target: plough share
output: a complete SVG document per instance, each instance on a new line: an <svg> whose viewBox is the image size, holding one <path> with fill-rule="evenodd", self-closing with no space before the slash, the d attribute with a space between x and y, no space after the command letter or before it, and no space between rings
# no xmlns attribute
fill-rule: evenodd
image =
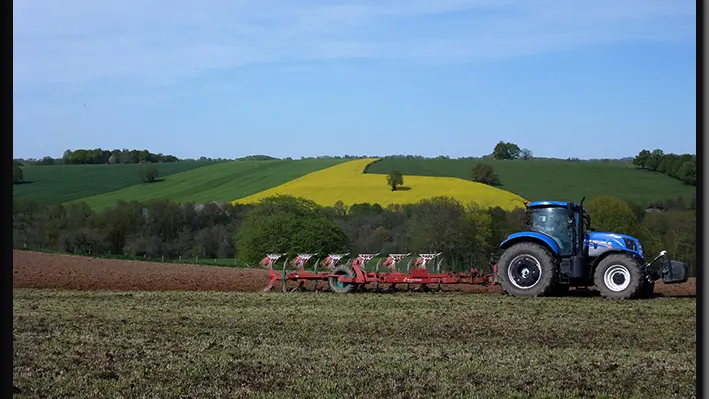
<svg viewBox="0 0 709 399"><path fill-rule="evenodd" d="M287 281L297 282L296 288L291 288L291 292L305 290L306 281L314 281L314 291L318 291L318 282L325 282L323 289L338 293L358 292L369 284L375 284L375 291L380 292L382 283L389 285L391 290L395 289L397 284L406 284L409 291L413 285L419 285L422 291L429 291L431 283L437 285L437 290L441 290L443 284L497 285L496 272L496 265L492 264L493 272L486 274L473 267L468 273L454 272L441 272L442 259L437 262L433 273L429 271L427 266L435 259L440 257L441 253L421 254L407 262L406 272L398 271L396 265L412 254L391 254L377 262L374 271L368 271L367 266L372 259L376 258L379 254L359 254L353 259L343 264L337 264L350 254L329 254L321 260L316 258L312 271L306 269L306 264L318 254L303 253L298 254L290 262L286 258L279 273L274 267L279 259L287 254L273 254L267 256L259 263L269 271L269 282L264 291L272 291L276 282L281 281L283 291L287 292ZM287 265L294 268L288 271Z"/></svg>

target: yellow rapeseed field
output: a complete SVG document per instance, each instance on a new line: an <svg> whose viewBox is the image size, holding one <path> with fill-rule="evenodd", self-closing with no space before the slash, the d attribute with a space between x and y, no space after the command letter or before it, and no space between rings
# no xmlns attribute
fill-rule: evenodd
<svg viewBox="0 0 709 399"><path fill-rule="evenodd" d="M330 206L340 200L346 205L357 203L377 203L384 207L391 204L407 204L438 196L447 196L455 198L465 205L473 202L483 208L498 206L508 210L523 206L523 198L513 193L483 184L457 178L445 177L411 176L405 174L403 188L393 191L388 187L385 174L363 174L364 168L377 158L350 161L314 172L267 190L233 201L235 203L251 203L273 195L284 194L311 199L321 205Z"/></svg>

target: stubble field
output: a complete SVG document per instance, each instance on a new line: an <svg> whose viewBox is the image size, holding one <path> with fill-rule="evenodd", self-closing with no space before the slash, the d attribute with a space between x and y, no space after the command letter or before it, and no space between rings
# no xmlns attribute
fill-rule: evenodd
<svg viewBox="0 0 709 399"><path fill-rule="evenodd" d="M490 288L483 294L457 292L335 295L330 293L257 293L266 283L265 271L207 266L155 264L14 251L13 378L15 397L172 397L176 398L271 397L397 397L496 397L633 397L696 398L696 308L694 280L680 286L658 286L658 297L651 300L616 302L578 295L565 298L509 298Z"/></svg>

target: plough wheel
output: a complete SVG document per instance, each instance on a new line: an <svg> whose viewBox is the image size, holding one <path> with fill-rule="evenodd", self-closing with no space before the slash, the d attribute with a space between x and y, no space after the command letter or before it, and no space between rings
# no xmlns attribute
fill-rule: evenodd
<svg viewBox="0 0 709 399"><path fill-rule="evenodd" d="M336 277L330 277L328 281L331 291L335 293L348 293L356 291L359 287L359 284L353 283L340 283ZM352 278L356 277L356 273L354 271L349 265L345 264L346 265L337 266L331 273L338 276L343 275Z"/></svg>

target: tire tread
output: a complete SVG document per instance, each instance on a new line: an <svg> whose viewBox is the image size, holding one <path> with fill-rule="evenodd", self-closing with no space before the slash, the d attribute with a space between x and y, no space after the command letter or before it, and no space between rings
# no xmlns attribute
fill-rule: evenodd
<svg viewBox="0 0 709 399"><path fill-rule="evenodd" d="M610 254L599 263L594 272L594 284L596 288L600 293L602 297L610 299L630 299L637 298L640 293L641 295L643 286L642 281L644 274L641 265L637 260L626 254ZM605 287L603 283L603 275L608 266L619 264L627 267L631 275L631 281L628 288L624 291L619 293L614 292Z"/></svg>
<svg viewBox="0 0 709 399"><path fill-rule="evenodd" d="M513 296L548 296L554 292L558 283L558 265L555 257L550 253L548 249L538 243L522 242L513 245L505 250L498 262L498 280L505 294ZM539 283L541 288L536 287L530 291L526 292L518 289L510 284L507 279L507 267L514 257L525 253L533 256L539 260L542 268L542 276L551 275L549 279L544 278Z"/></svg>

